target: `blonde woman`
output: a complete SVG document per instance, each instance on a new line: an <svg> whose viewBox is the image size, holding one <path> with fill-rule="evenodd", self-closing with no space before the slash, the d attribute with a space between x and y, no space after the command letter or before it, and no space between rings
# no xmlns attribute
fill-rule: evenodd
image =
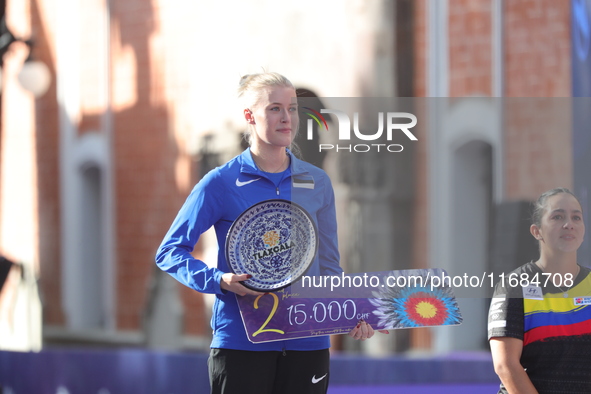
<svg viewBox="0 0 591 394"><path fill-rule="evenodd" d="M294 394L309 393L326 393L329 380L329 336L324 336L254 344L247 339L235 296L263 294L245 287L241 282L248 279L247 275L236 275L230 272L224 252L226 236L230 227L239 215L253 205L265 200L280 198L290 200L293 179L304 176L313 180L314 187L305 189L306 195L300 204L313 218L319 233L318 252L307 275L338 275L342 272L339 262L334 194L330 179L324 171L297 158L289 148L296 134L299 122L295 88L288 79L278 73L262 73L244 76L240 81L238 95L244 106L244 119L248 127L249 148L225 164L211 171L197 184L181 209L157 252L156 261L159 267L181 282L197 291L216 294L212 320L213 338L208 363L212 393ZM216 232L220 250L216 268L210 268L203 262L192 258L191 252L200 235L213 226ZM369 324L360 323L348 334L356 339L367 339L375 333Z"/></svg>

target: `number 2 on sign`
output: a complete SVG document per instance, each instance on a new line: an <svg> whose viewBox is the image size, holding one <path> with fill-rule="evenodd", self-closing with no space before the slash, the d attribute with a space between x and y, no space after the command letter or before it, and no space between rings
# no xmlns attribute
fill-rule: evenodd
<svg viewBox="0 0 591 394"><path fill-rule="evenodd" d="M252 338L263 332L275 332L281 334L285 334L285 332L281 330L277 329L267 329L265 328L272 318L276 312L279 304L279 300L276 294L272 293L266 293L274 298L273 306L269 315L266 320L257 331L252 334ZM254 302L254 308L258 310L258 300L265 295L258 295Z"/></svg>

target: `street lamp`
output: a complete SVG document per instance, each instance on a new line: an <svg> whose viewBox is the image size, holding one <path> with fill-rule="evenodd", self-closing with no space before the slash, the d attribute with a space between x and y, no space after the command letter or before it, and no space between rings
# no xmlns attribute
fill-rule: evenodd
<svg viewBox="0 0 591 394"><path fill-rule="evenodd" d="M29 39L24 39L16 37L9 31L4 17L0 22L0 93L2 89L1 80L2 82L2 74L3 58L6 52L8 52L10 45L16 42L22 42L26 44L29 50L29 54L18 76L18 80L23 88L33 93L34 97L39 97L46 93L51 82L51 74L46 65L42 62L34 60L32 56L33 40Z"/></svg>

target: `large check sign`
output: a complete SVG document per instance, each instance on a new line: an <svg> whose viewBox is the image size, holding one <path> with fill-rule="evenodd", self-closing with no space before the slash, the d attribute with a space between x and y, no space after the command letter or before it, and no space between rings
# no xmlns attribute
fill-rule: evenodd
<svg viewBox="0 0 591 394"><path fill-rule="evenodd" d="M462 319L460 311L451 288L434 282L433 278L441 274L442 270L414 270L379 272L367 274L356 274L354 278L366 277L376 278L373 288L351 286L336 292L329 288L311 290L312 297L307 297L308 291L297 284L259 296L236 296L249 341L256 343L324 335L348 333L362 318L375 329L400 329L404 328L461 324Z"/></svg>

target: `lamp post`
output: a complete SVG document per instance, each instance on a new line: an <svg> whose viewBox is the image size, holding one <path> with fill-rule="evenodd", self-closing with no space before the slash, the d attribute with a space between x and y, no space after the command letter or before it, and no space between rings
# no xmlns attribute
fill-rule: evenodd
<svg viewBox="0 0 591 394"><path fill-rule="evenodd" d="M29 54L18 76L18 80L23 88L33 93L34 97L40 97L47 92L51 81L51 75L46 65L42 62L34 60L32 56L33 40L29 39L24 39L17 37L9 30L5 20L4 9L1 9L2 14L0 22L0 94L2 90L2 75L3 57L13 43L20 42L26 44L29 50Z"/></svg>

